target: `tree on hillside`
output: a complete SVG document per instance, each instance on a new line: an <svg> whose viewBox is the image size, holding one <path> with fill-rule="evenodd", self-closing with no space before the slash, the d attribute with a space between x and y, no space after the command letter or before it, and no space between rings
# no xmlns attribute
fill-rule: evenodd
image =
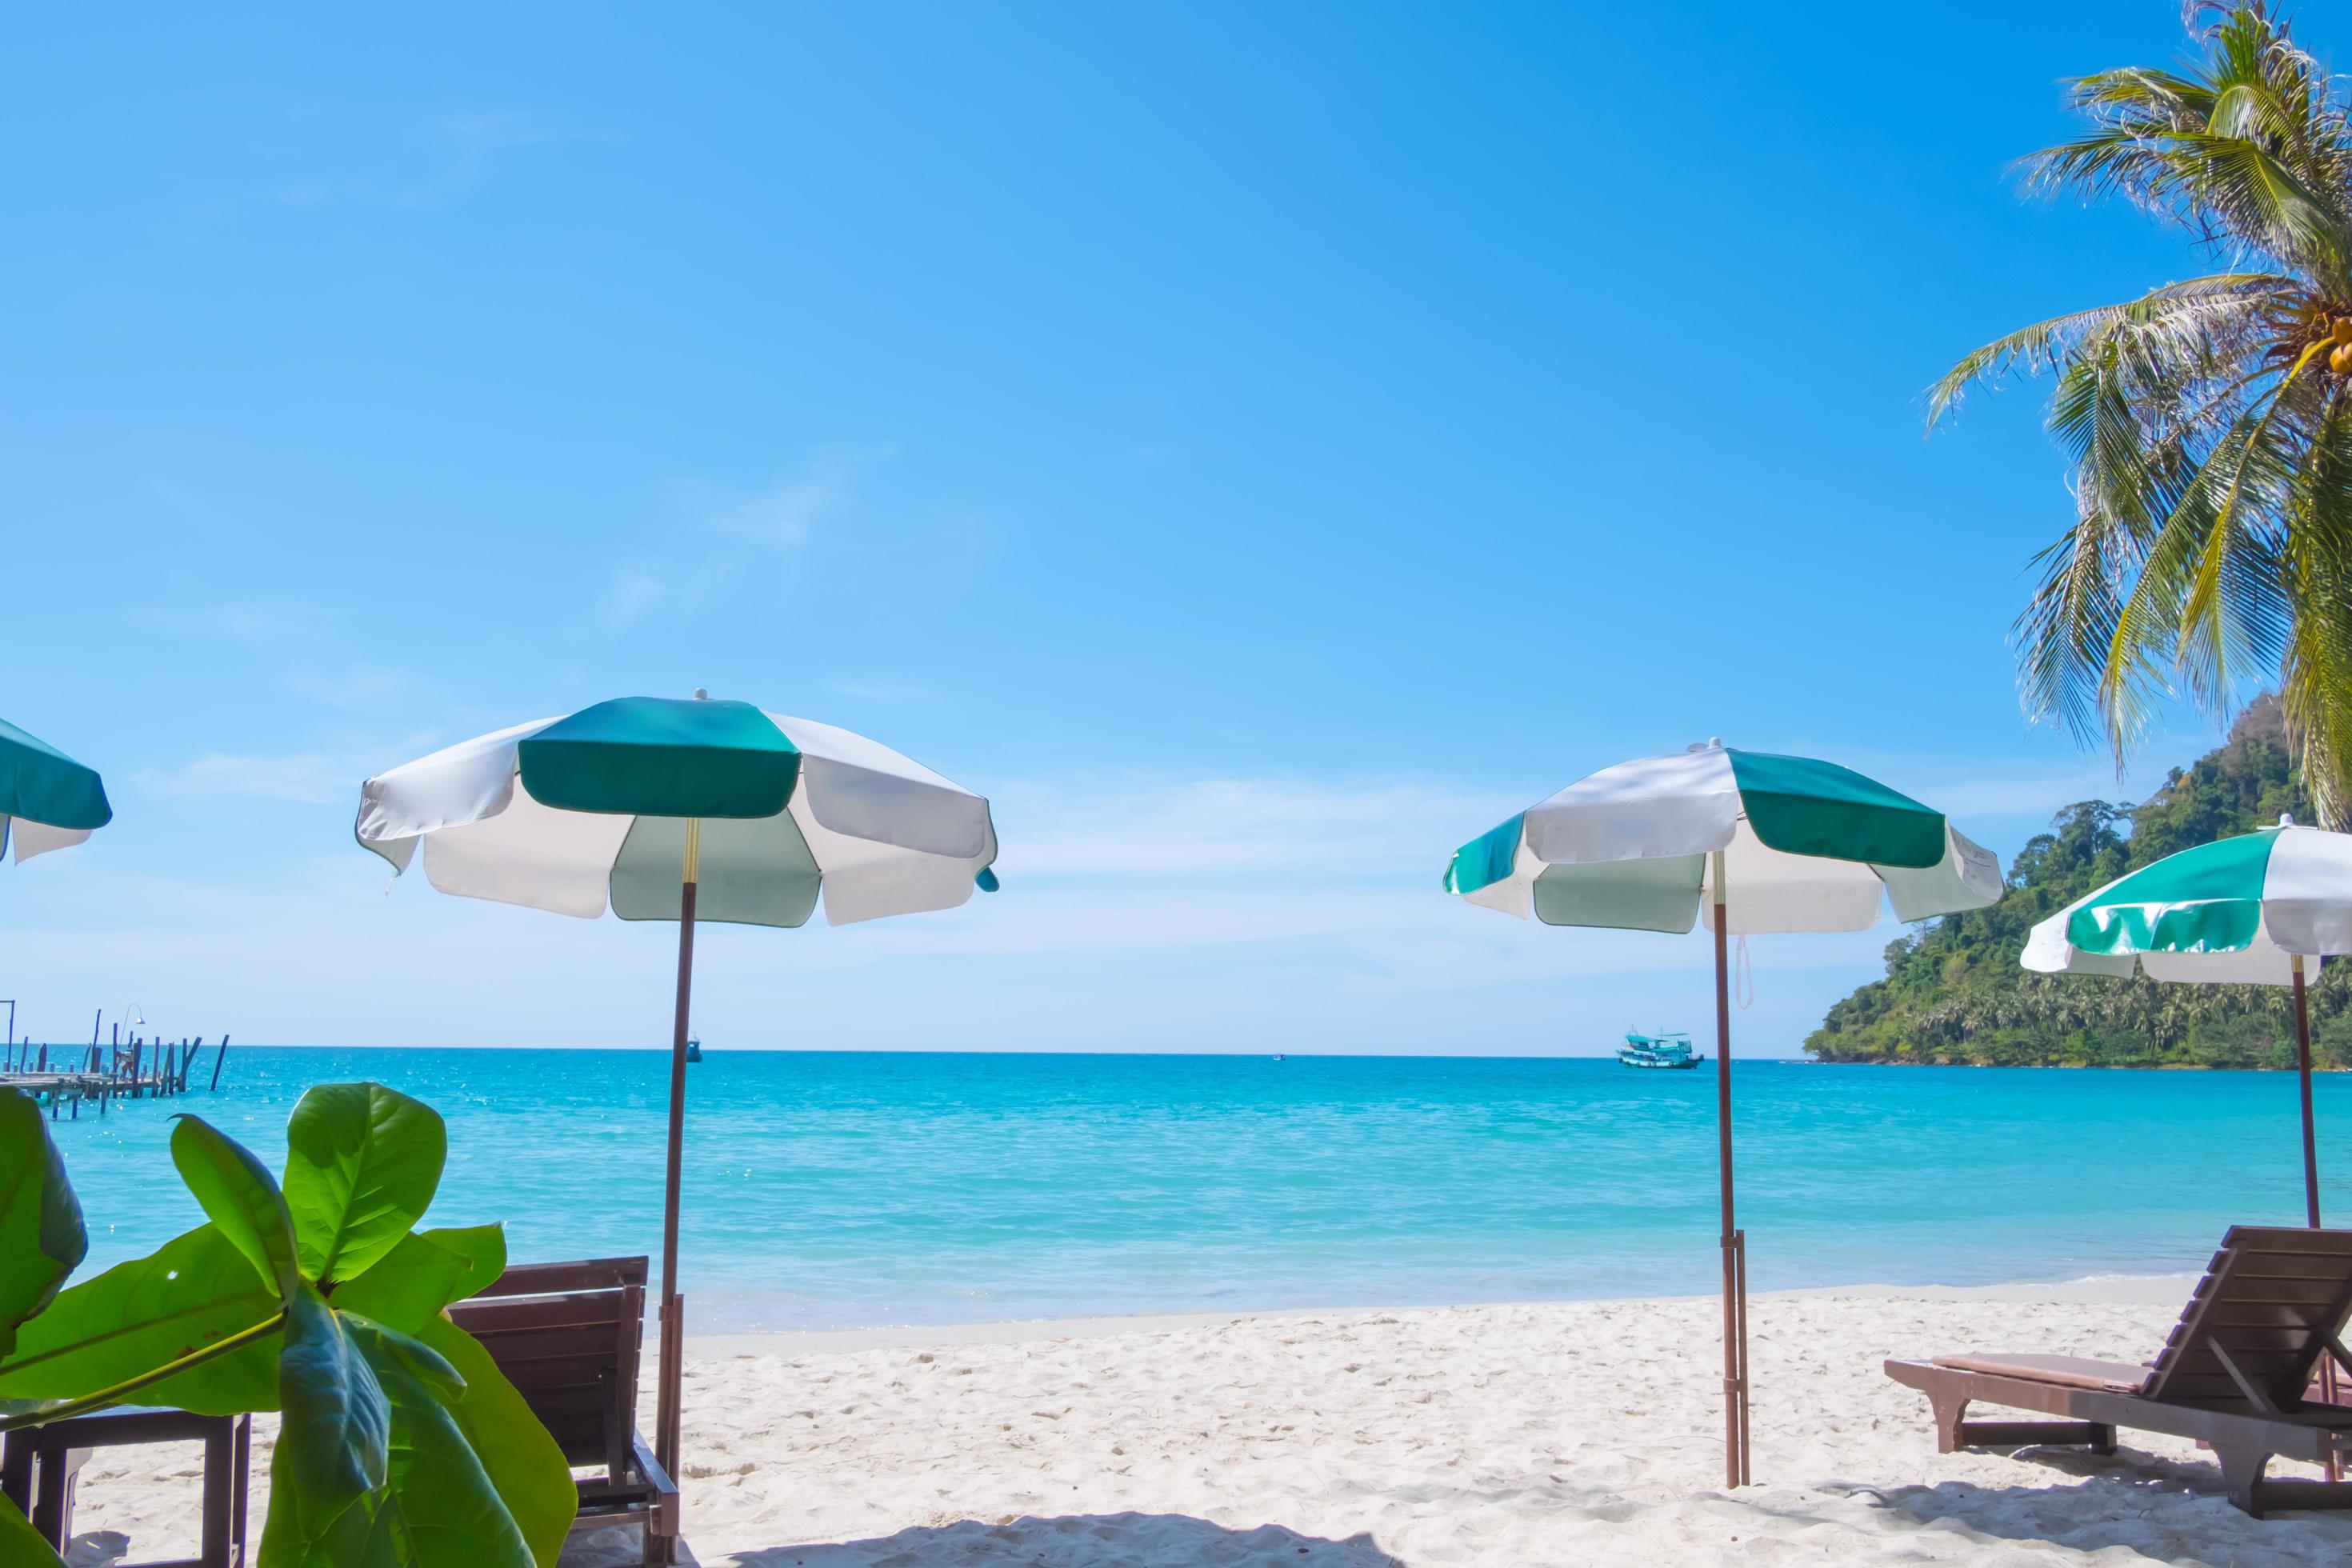
<svg viewBox="0 0 2352 1568"><path fill-rule="evenodd" d="M2177 851L2274 822L2283 812L2305 818L2311 807L2294 770L2278 700L2264 694L2242 713L2223 746L2168 775L2166 783L2137 806L2092 800L2067 806L2015 857L2003 897L1995 905L1915 926L1886 949L1886 973L1832 1005L1805 1047L1822 1060L2029 1065L2287 1067L2294 1060L2289 992L2273 985L2160 984L2151 979L2032 973L2020 967L2021 952L2032 926L2108 881ZM2329 963L2311 990L2315 1056L2325 1066L2352 1066L2352 963Z"/></svg>
<svg viewBox="0 0 2352 1568"><path fill-rule="evenodd" d="M2048 423L2074 465L2076 519L2037 559L2043 575L2017 627L2021 693L2029 711L2129 754L2160 699L2183 689L2219 720L2255 684L2275 684L2309 792L2326 826L2352 826L2352 118L2345 87L2291 37L2288 24L2258 3L2196 8L2189 20L2198 58L2176 70L2130 66L2068 84L2087 133L2025 160L2029 188L2084 197L2120 196L2189 234L2220 269L2121 303L2071 314L2011 333L1963 358L1929 393L1931 426L1974 384L2019 368L2055 377Z"/></svg>

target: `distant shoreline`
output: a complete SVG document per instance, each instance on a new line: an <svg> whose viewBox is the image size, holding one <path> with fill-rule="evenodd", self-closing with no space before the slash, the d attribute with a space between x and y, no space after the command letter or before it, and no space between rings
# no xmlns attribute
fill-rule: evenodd
<svg viewBox="0 0 2352 1568"><path fill-rule="evenodd" d="M2014 1070L2060 1070L2209 1073L2239 1072L2269 1074L2295 1072L2294 1067L2230 1066L2189 1062L2130 1063L2054 1062L2008 1063L1936 1061L1928 1062L1892 1059L1824 1061L1814 1058L1800 1058L1793 1064L1831 1067L1878 1067L1902 1068L1945 1068ZM2315 1066L2312 1070L2315 1076L2352 1072L2352 1068Z"/></svg>
<svg viewBox="0 0 2352 1568"><path fill-rule="evenodd" d="M983 1048L971 1049L705 1046L704 1063L718 1062L728 1057L889 1058L1000 1058L1022 1059L1140 1059L1282 1062L1338 1061L1359 1062L1614 1062L1612 1052L1502 1053L1469 1052L1433 1053L1332 1051L1294 1047L1279 1053L1256 1050L1173 1051L1155 1050L1039 1051ZM1778 1066L2231 1073L2292 1073L2293 1067L2221 1065L2189 1062L2129 1063L1926 1061L1891 1058L1825 1060L1818 1058L1733 1055L1735 1068ZM670 1045L331 1045L238 1042L234 1052L514 1052L667 1057ZM2315 1075L2352 1073L2352 1068L2314 1066ZM1710 1051L1701 1065L1717 1059Z"/></svg>
<svg viewBox="0 0 2352 1568"><path fill-rule="evenodd" d="M1406 1305L1353 1304L1323 1307L1129 1314L804 1331L743 1331L687 1336L688 1353L706 1357L767 1355L794 1356L866 1351L1093 1339L1256 1322L1295 1322L1356 1315L1507 1310L1549 1306L1654 1309L1668 1314L1696 1313L1696 1321L1719 1308L1719 1296L1702 1295ZM2178 1306L2200 1277L2186 1272L1970 1286L1864 1283L1753 1291L1751 1300L1910 1300L1941 1302L1990 1301L2043 1305Z"/></svg>

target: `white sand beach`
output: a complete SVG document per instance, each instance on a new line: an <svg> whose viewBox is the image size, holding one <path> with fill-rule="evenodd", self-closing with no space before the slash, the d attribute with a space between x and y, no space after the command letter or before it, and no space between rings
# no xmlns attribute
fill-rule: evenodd
<svg viewBox="0 0 2352 1568"><path fill-rule="evenodd" d="M1937 1456L1923 1398L1884 1376L1881 1360L1960 1349L2035 1349L2139 1359L2162 1343L2188 1280L1964 1291L1857 1289L1759 1295L1751 1305L1757 1485L1730 1495L1720 1488L1715 1302L1702 1299L1339 1311L698 1341L688 1371L687 1538L698 1563L749 1568L920 1568L1003 1563L1082 1568L1104 1565L1667 1564L1727 1563L2334 1564L2352 1557L2352 1519L2309 1513L2251 1521L2221 1500L2217 1468L2192 1445L2131 1433L2113 1458L2059 1449ZM125 1531L137 1557L192 1550L193 1449L103 1454L85 1473L78 1529ZM579 1537L565 1560L583 1568L631 1560L634 1544Z"/></svg>

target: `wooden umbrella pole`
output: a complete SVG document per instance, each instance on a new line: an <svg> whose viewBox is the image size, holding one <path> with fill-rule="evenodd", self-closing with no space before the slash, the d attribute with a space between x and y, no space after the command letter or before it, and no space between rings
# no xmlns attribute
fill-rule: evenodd
<svg viewBox="0 0 2352 1568"><path fill-rule="evenodd" d="M683 1131L694 931L698 874L699 820L688 819L683 856L677 977L669 1091L659 1344L660 1353L656 1441L657 1460L674 1477L677 1475L682 1419L682 1300L677 1289Z"/></svg>
<svg viewBox="0 0 2352 1568"><path fill-rule="evenodd" d="M1744 1265L1739 1256L1741 1239L1735 1226L1731 1105L1729 1026L1730 1001L1724 855L1718 850L1712 855L1713 919L1717 992L1718 1139L1723 1283L1724 1371L1727 1486L1737 1488L1748 1481L1744 1313Z"/></svg>
<svg viewBox="0 0 2352 1568"><path fill-rule="evenodd" d="M2303 954L2291 954L2297 1041L2297 1062L2300 1088L2304 1166L2308 1225L2315 1229L2322 1225L2316 1166L2315 1133L2305 971Z"/></svg>
<svg viewBox="0 0 2352 1568"><path fill-rule="evenodd" d="M2315 1126L2314 1106L2305 956L2293 953L2291 960L2295 1020L2307 1219L2310 1227L2318 1228L2322 1224L2316 1170ZM2333 1405L2337 1401L2339 1373L2332 1354L2322 1358L2320 1374L2322 1400ZM2341 1462L2331 1454L2324 1468L2330 1482L2341 1479Z"/></svg>

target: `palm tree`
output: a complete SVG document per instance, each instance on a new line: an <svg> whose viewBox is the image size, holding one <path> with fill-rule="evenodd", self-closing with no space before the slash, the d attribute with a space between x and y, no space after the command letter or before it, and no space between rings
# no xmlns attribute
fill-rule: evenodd
<svg viewBox="0 0 2352 1568"><path fill-rule="evenodd" d="M2218 720L2257 685L2276 683L2314 804L2329 826L2352 824L2352 121L2346 91L2259 2L2192 13L2197 58L2178 70L2126 67L2071 81L2069 99L2090 130L2024 161L2029 188L2084 197L2119 195L2188 233L2221 270L2012 332L1965 357L1930 390L1931 427L1971 385L2018 369L2055 376L2048 423L2073 462L2077 516L2064 534L2035 558L2042 577L2016 626L2021 697L2035 718L2058 717L2085 742L2104 738L2122 764L2161 698L2184 690Z"/></svg>

